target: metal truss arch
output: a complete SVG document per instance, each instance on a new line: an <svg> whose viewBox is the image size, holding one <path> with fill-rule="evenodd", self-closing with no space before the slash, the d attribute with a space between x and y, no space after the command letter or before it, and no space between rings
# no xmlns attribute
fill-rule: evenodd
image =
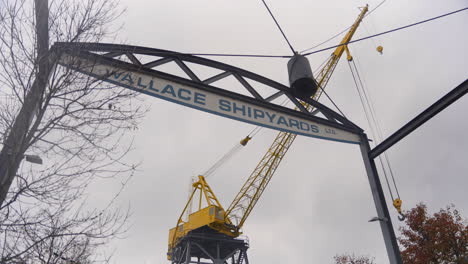
<svg viewBox="0 0 468 264"><path fill-rule="evenodd" d="M284 94L289 94L289 87L270 79L249 71L227 64L197 56L167 50L145 47L129 45L102 43L84 43L76 42L72 43L64 42L56 42L53 47L60 50L75 50L86 51L94 53L102 53L102 55L110 58L114 58L123 55L128 57L133 64L147 68L154 68L170 62L174 62L194 81L206 84L210 84L216 81L223 79L232 75L242 83L251 93L256 94L256 90L250 90L249 83L245 82L245 77L277 90L275 94L266 98L254 95L254 97L260 100L269 102ZM196 75L184 62L188 62L224 71L219 74L203 80ZM137 55L163 57L147 63L143 63L138 60Z"/></svg>
<svg viewBox="0 0 468 264"><path fill-rule="evenodd" d="M214 114L249 123L296 134L349 143L359 143L359 135L363 130L341 115L322 104L310 98L296 98L290 89L285 85L257 74L231 65L192 55L165 50L136 46L99 43L69 43L59 42L54 44L51 51L57 55L58 63L64 66L94 77L146 94ZM208 94L206 100L213 100L211 108L181 101L180 98L171 98L164 96L156 89L140 86L141 79L151 82L179 85L184 92L191 89ZM217 73L206 78L202 78L191 68L198 65L216 70ZM159 66L172 62L186 76L179 76ZM216 86L216 82L231 76L231 80L236 81L239 85L231 87L227 85ZM230 110L222 109L221 101L231 100ZM281 97L291 104L288 108L276 99ZM304 106L305 104L312 105L315 111L309 112ZM112 76L124 76L128 74L135 76L121 79ZM235 108L240 105L243 109ZM275 122L271 117L276 116Z"/></svg>

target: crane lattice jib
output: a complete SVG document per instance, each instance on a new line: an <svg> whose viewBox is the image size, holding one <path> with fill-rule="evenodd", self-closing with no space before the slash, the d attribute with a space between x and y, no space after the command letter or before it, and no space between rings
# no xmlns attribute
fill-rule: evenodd
<svg viewBox="0 0 468 264"><path fill-rule="evenodd" d="M244 184L226 212L226 218L233 222L240 229L258 201L272 177L297 135L285 132L279 132L272 144L257 166ZM318 85L321 89L312 97L315 100L320 97L324 87L326 86L336 66L344 51L347 51L346 43L350 41L368 9L367 5L362 10L357 19L341 42L341 46L337 47L330 57L325 65L318 74L316 78ZM303 104L309 111L313 110L311 105ZM352 59L351 58L348 52L348 59Z"/></svg>

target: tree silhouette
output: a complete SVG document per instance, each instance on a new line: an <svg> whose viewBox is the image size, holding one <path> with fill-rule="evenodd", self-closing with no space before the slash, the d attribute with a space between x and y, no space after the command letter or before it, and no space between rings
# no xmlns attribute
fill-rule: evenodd
<svg viewBox="0 0 468 264"><path fill-rule="evenodd" d="M338 255L334 256L334 258L335 264L375 264L373 258L366 256L357 256L353 254L341 254L343 255Z"/></svg>
<svg viewBox="0 0 468 264"><path fill-rule="evenodd" d="M36 3L48 2L44 0L0 0L0 144L10 162L4 162L20 166L1 167L9 176L0 180L1 190L6 191L5 200L0 205L0 263L78 263L85 264L108 258L101 255L109 241L126 231L129 212L113 203L135 171L135 166L125 159L133 143L126 133L136 128L139 119L144 112L139 104L131 103L138 99L136 93L124 88L113 86L61 66L46 67L46 74L40 74L41 62L45 59L53 61L54 56L48 54L40 56L36 26L39 22L35 15L40 9ZM122 12L117 0L54 0L47 4L49 42L99 42L113 37L116 29L115 22ZM102 189L103 202L99 205L95 195L87 188L98 181L107 185L116 184L119 189L114 192ZM40 166L22 161L25 154L33 154L44 158L44 163ZM30 105L31 90L38 91L39 103L34 106ZM33 116L25 120L17 117L23 109L34 112ZM33 89L42 75L48 76L43 89ZM25 133L11 133L18 121L26 129Z"/></svg>
<svg viewBox="0 0 468 264"><path fill-rule="evenodd" d="M468 226L458 211L451 205L430 216L427 211L426 204L420 203L414 208L407 212L405 221L407 226L400 228L401 234L398 240L403 248L402 253L403 262L409 264L464 264L468 263Z"/></svg>

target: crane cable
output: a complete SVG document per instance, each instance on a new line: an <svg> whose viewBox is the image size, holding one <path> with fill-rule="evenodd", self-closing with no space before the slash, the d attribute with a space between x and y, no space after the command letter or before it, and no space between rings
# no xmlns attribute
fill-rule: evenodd
<svg viewBox="0 0 468 264"><path fill-rule="evenodd" d="M351 25L349 26L335 35L320 43L310 48L303 50L300 52L301 54L305 52L316 48L323 45L323 44L327 43L332 40L346 32L353 26ZM368 12L364 15L364 18L368 17L372 13L383 4L387 0L383 0L374 8Z"/></svg>
<svg viewBox="0 0 468 264"><path fill-rule="evenodd" d="M255 126L247 136L238 143L237 143L225 154L206 171L203 175L207 178L234 156L240 149L244 146L255 136L264 128L260 126ZM343 116L346 118L345 114L341 110L336 104L330 96L325 92L324 88L319 87L321 91L320 95L325 94L326 96ZM289 102L288 98L285 98L282 103L279 104L284 107ZM327 59L314 71L316 72L329 60Z"/></svg>
<svg viewBox="0 0 468 264"><path fill-rule="evenodd" d="M297 53L292 46L290 42L284 32L276 19L268 6L265 1L266 0L262 0L262 1L264 5L268 11L270 15L274 21L284 38L289 46L294 55L295 54Z"/></svg>
<svg viewBox="0 0 468 264"><path fill-rule="evenodd" d="M203 174L205 178L209 177L211 175L219 168L229 160L235 154L244 146L245 146L252 137L259 133L262 127L257 126L243 139L238 143L237 143L226 153L216 162ZM289 40L278 22L270 9L265 1L266 0L261 0L281 33L294 55L297 53L292 46ZM285 102L281 103L284 104Z"/></svg>
<svg viewBox="0 0 468 264"><path fill-rule="evenodd" d="M242 147L246 146L249 141L261 131L263 127L259 126L257 126L252 129L248 135L239 142L237 143L228 151L222 156L203 174L206 178L211 175L218 169L234 156ZM288 103L288 98L287 98L279 105L284 106Z"/></svg>
<svg viewBox="0 0 468 264"><path fill-rule="evenodd" d="M392 29L382 32L368 36L353 40L349 41L350 42L340 44L317 50L305 53L300 53L304 56L306 56L321 52L335 48L341 46L349 45L349 44L358 42L372 38L402 30L411 27L429 22L435 20L451 15L467 10L468 10L468 6L464 8L460 9L447 13L434 17L407 25Z"/></svg>
<svg viewBox="0 0 468 264"><path fill-rule="evenodd" d="M243 147L242 143L237 143L227 152L216 162L203 174L205 178L208 178L211 174L212 176L213 172L223 165ZM250 139L251 138L247 139L250 140Z"/></svg>
<svg viewBox="0 0 468 264"><path fill-rule="evenodd" d="M205 178L206 178L211 175L218 169L234 156L243 147L247 145L247 143L263 129L263 127L259 126L257 126L252 129L248 135L239 142L237 143L228 151L222 156L203 174ZM288 98L287 98L279 105L284 106L288 103Z"/></svg>
<svg viewBox="0 0 468 264"><path fill-rule="evenodd" d="M373 102L370 96L371 95L368 96L369 93L366 88L366 84L364 86L365 80L363 77L361 81L361 76L357 70L357 67L355 67L358 78L363 88L364 94L367 99L368 103L371 107L373 114L374 118L374 122L376 123L377 130L379 137L379 143L383 141L384 138L379 120L377 117ZM384 156L391 176L392 176L392 179L398 199L400 199L400 195L396 184L392 168L388 156L386 152L383 152ZM360 66L359 60L356 59L357 62ZM362 80L364 80L363 84ZM354 65L354 60L353 63Z"/></svg>
<svg viewBox="0 0 468 264"><path fill-rule="evenodd" d="M264 127L260 126L256 126L249 132L247 137L248 137L251 139L259 133ZM315 70L313 74L316 75L319 71L328 60L328 58L326 58ZM278 105L282 106L286 106L289 102L289 99L287 98L286 98ZM320 94L316 101L319 99L321 94ZM325 91L321 88L323 87L320 87L322 91Z"/></svg>
<svg viewBox="0 0 468 264"><path fill-rule="evenodd" d="M239 142L237 143L228 151L222 156L207 170L202 174L205 178L206 179L210 176L218 169L222 166L236 154L242 147L246 145L251 138L252 137L248 136L247 137L243 139ZM194 200L190 200L185 215L185 219L188 219L189 215L192 213L193 201ZM188 195L189 199L192 192L194 187L193 185L196 180L194 177L191 177L191 181L189 187Z"/></svg>
<svg viewBox="0 0 468 264"><path fill-rule="evenodd" d="M349 42L335 45L305 53L303 52L314 49L315 47L309 48L299 53L302 55L307 56L318 53L354 43L373 38L405 29L411 27L422 24L432 21L461 12L468 10L468 6L460 9L447 13L434 17L417 22L396 28L391 29L386 31L356 39ZM227 57L237 57L260 58L291 58L292 55L254 54L241 54L215 53L185 52L184 55L201 56ZM340 35L341 33L326 41L316 46L317 47L322 45Z"/></svg>
<svg viewBox="0 0 468 264"><path fill-rule="evenodd" d="M370 35L370 31L369 28L368 28L366 23L362 23L364 27L364 28L368 35ZM376 42L375 38L371 38L373 44L376 48L378 46Z"/></svg>
<svg viewBox="0 0 468 264"><path fill-rule="evenodd" d="M260 132L264 127L260 126L256 126L248 135L249 136L252 138ZM329 56L313 71L313 75L316 76L317 74L327 62L329 60ZM287 98L286 98L278 105L282 106L286 106L289 102L289 99ZM320 93L317 98L316 100L317 102L322 94L322 93ZM324 90L321 86L320 88L324 93Z"/></svg>
<svg viewBox="0 0 468 264"><path fill-rule="evenodd" d="M203 174L206 178L211 175L218 169L234 156L242 147L246 146L249 141L260 132L263 128L262 126L255 126L246 137L236 144L220 158ZM288 103L288 98L287 98L283 100L283 102L279 105L284 106Z"/></svg>
<svg viewBox="0 0 468 264"><path fill-rule="evenodd" d="M375 137L376 144L382 141L383 138L381 129L371 100L368 92L362 80L357 67L354 61L348 61L348 63L357 91L365 113L365 115L372 133ZM388 156L385 151L382 159L382 155L379 156L379 160L387 185L394 206L399 214L398 219L402 222L405 218L401 210L402 201L400 196L390 161ZM395 188L396 199L392 191L391 185L389 180L389 176L391 177L394 190ZM385 166L383 159L388 168L388 172Z"/></svg>

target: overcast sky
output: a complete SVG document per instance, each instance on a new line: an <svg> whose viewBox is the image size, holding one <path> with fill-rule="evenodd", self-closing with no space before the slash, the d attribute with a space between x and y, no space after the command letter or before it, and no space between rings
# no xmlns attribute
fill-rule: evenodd
<svg viewBox="0 0 468 264"><path fill-rule="evenodd" d="M367 223L376 213L362 159L358 146L298 136L244 227L244 231L250 240L249 258L252 263L332 263L333 255L347 252L373 256L379 264L388 262L379 223ZM122 206L130 205L132 211L131 228L125 238L112 243L115 250L113 263L166 263L168 230L174 226L187 200L190 178L204 172L222 155L253 129L251 125L216 116L150 97L142 97L150 110L133 136L135 147L129 160L142 162L140 169L117 202ZM385 138L468 77L468 11L402 31L350 45L350 49L369 89ZM117 35L118 42L183 52L223 53L290 54L290 50L260 1L244 0L233 1L121 0L127 11L120 21L125 26ZM468 124L467 120L468 100L465 96L388 151L405 210L425 201L431 212L452 203L466 216L468 212L467 186L468 182ZM354 22L364 1L308 1L294 0L288 1L268 0L269 5L295 49L301 51L328 39ZM388 0L367 18L354 37L362 37L466 7L467 0L424 1ZM227 207L245 180L267 149L277 132L264 128L245 148L208 181L223 205ZM327 88L329 94L351 120L367 130L368 126L346 60L342 58ZM243 68L287 84L286 59L230 58L211 58ZM119 187L104 182L95 187L97 201ZM320 65L331 53L328 51L308 57L313 69ZM386 197L394 225L400 226L387 191ZM384 55L379 55L375 49L378 44L384 46ZM368 1L371 10L381 1ZM336 39L322 47L339 43Z"/></svg>

